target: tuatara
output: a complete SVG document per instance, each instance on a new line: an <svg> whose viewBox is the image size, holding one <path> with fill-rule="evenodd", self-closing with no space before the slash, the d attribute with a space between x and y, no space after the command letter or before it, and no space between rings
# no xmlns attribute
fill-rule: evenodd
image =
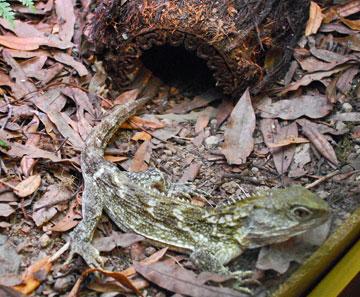
<svg viewBox="0 0 360 297"><path fill-rule="evenodd" d="M326 221L329 215L329 208L327 203L302 186L293 186L286 189L273 189L227 205L223 205L217 208L196 206L183 199L194 193L202 193L186 185L168 183L160 171L152 169L142 173L129 173L122 171L116 166L103 158L104 151L108 143L123 122L133 115L138 107L146 103L148 99L144 98L133 102L115 107L111 113L103 118L100 124L96 126L86 141L86 145L81 157L82 170L85 186L82 201L82 209L83 219L71 234L71 256L75 253L80 254L90 266L101 266L102 262L98 252L91 243L94 230L104 210L117 226L124 231L137 233L159 245L167 246L175 250L190 253L193 261L200 269L228 274L227 268L223 266L242 253L245 249L258 247L284 241Z"/></svg>

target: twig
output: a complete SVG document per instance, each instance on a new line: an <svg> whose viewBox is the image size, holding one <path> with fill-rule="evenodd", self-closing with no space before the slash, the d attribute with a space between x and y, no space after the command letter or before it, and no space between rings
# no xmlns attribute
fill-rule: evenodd
<svg viewBox="0 0 360 297"><path fill-rule="evenodd" d="M8 112L4 123L3 124L1 128L1 130L4 130L12 115L12 107L6 94L4 94L4 99L7 104L7 110L8 108L7 112Z"/></svg>
<svg viewBox="0 0 360 297"><path fill-rule="evenodd" d="M336 170L332 172L327 175L320 178L312 183L309 184L304 187L308 189L309 189L314 187L323 182L335 176L336 175L340 174L340 171L338 170Z"/></svg>
<svg viewBox="0 0 360 297"><path fill-rule="evenodd" d="M66 137L59 146L54 152L55 153L57 153L59 150L60 152L60 150L64 145L69 138L70 137Z"/></svg>
<svg viewBox="0 0 360 297"><path fill-rule="evenodd" d="M70 246L70 242L67 242L64 246L59 249L52 257L50 257L49 261L52 262L53 262L59 258Z"/></svg>

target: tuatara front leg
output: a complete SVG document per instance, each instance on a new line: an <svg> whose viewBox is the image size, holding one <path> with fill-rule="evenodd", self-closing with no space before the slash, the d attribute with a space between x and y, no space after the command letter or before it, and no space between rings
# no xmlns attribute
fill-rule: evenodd
<svg viewBox="0 0 360 297"><path fill-rule="evenodd" d="M226 267L223 265L228 263L230 260L235 258L240 255L242 251L238 244L227 244L225 243L221 250L216 252L206 247L195 249L190 255L190 259L200 270L212 272L227 276L231 276L237 281L234 287L238 290L251 295L252 291L243 285L258 283L251 279L253 272L240 270L232 272Z"/></svg>

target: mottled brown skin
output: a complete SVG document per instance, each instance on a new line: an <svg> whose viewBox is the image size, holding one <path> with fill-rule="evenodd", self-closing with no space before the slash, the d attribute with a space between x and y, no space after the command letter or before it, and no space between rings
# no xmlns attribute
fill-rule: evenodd
<svg viewBox="0 0 360 297"><path fill-rule="evenodd" d="M192 261L202 269L227 274L228 270L223 266L247 249L284 241L309 229L318 226L327 220L329 213L328 204L302 186L293 186L286 189L274 189L254 195L249 198L228 205L215 208L191 205L185 198L192 194L203 194L187 185L177 184L168 184L161 173L154 168L142 173L129 173L119 170L115 165L103 159L103 151L121 123L134 114L136 109L149 99L141 99L135 102L114 107L113 111L96 127L86 141L86 147L82 154L81 162L85 186L83 197L83 219L71 235L72 253L80 254L90 266L101 266L102 262L98 252L91 244L93 233L104 210L118 227L124 231L137 233L159 245L168 246L176 250L190 253Z"/></svg>

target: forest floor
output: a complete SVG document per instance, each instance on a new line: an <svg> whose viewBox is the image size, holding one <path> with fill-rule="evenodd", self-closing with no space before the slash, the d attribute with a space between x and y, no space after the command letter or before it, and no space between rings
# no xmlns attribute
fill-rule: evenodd
<svg viewBox="0 0 360 297"><path fill-rule="evenodd" d="M329 203L333 214L331 221L301 238L268 248L249 250L230 267L255 270L254 277L263 284L253 288L258 296L263 296L282 282L360 205L360 36L360 1L351 1L345 5L326 7L322 12L314 2L311 11L313 18L307 23L307 33L299 40L286 76L271 87L272 91L253 98L247 90L236 103L214 89L203 91L185 81L173 81L171 85L163 83L146 70L141 83L124 92L115 91L100 60L93 55L83 33L93 16L91 0L82 0L75 7L70 0L37 2L35 11L19 6L14 6L19 15L14 27L0 18L0 296L41 296L90 296L105 297L132 294L123 284L124 273L146 296L198 296L205 287L188 268L178 272L179 262L186 268L192 267L187 257L138 242L138 237L122 233L105 215L96 231L94 244L108 260L104 269L117 272L118 283L106 272L99 279L91 275L81 257L75 257L70 264L64 265L68 252L56 254L66 243L69 233L81 221L81 200L83 185L80 164L80 154L87 135L111 107L150 93L155 97L134 121L136 125L124 125L117 137L107 149L105 158L127 171L138 172L154 166L164 172L171 181L190 182L211 195L211 200L194 199L190 202L202 206L216 205L225 200L235 199L262 189L300 184L312 190ZM135 271L133 261L155 265L160 272L155 278ZM221 286L212 286L214 297L223 292Z"/></svg>

